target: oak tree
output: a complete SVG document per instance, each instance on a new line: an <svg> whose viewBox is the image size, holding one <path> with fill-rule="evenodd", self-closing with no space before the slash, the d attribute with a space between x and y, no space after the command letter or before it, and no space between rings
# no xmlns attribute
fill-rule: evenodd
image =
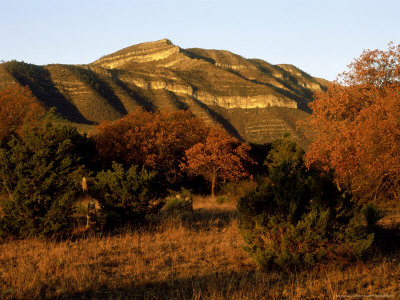
<svg viewBox="0 0 400 300"><path fill-rule="evenodd" d="M252 161L248 154L250 150L250 146L232 137L222 129L213 128L210 131L205 141L196 144L185 152L186 159L182 166L189 174L198 175L203 177L211 183L211 194L214 198L216 183L221 180L235 180L249 175L246 169L246 163L251 163Z"/></svg>
<svg viewBox="0 0 400 300"><path fill-rule="evenodd" d="M349 70L340 75L338 79L329 86L327 91L317 93L314 100L310 105L313 112L309 122L317 130L317 135L308 152L306 158L308 165L317 164L325 169L334 168L337 184L342 185L350 184L351 188L361 194L364 200L393 197L398 199L400 184L400 45L389 44L388 50L372 50L364 51L361 56L349 65Z"/></svg>

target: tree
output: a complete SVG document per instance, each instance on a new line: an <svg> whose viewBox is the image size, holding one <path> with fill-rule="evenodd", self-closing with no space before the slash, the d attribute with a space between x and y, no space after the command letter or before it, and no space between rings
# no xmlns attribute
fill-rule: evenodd
<svg viewBox="0 0 400 300"><path fill-rule="evenodd" d="M74 127L66 126L53 126L49 122L40 127L32 128L25 127L22 135L14 135L4 144L0 148L0 178L3 190L6 194L6 198L2 200L1 206L3 215L0 219L0 234L22 237L37 236L47 237L61 232L69 226L74 209L74 202L79 191L82 178L85 160L90 142L86 137L79 134Z"/></svg>
<svg viewBox="0 0 400 300"><path fill-rule="evenodd" d="M113 160L127 167L134 165L152 170L156 170L168 183L175 183L179 181L182 176L179 166L186 150L198 142L203 141L209 129L201 119L195 117L188 111L168 112L170 111L152 112L146 112L138 109L137 111L114 123L106 122L99 125L97 134L95 138L101 161L105 161L109 166Z"/></svg>
<svg viewBox="0 0 400 300"><path fill-rule="evenodd" d="M400 184L400 45L396 46L390 43L387 51L380 50L364 51L361 56L349 65L349 70L341 75L338 79L329 86L327 91L317 93L314 100L310 105L313 112L309 122L317 130L316 138L311 145L306 157L307 165L316 164L326 169L334 169L337 183L341 186L350 185L353 191L359 193L364 200L393 197L398 199Z"/></svg>
<svg viewBox="0 0 400 300"><path fill-rule="evenodd" d="M14 85L1 90L0 91L0 140L2 140L12 132L20 132L24 123L37 123L43 116L45 111L32 94L28 87L24 87L19 85Z"/></svg>
<svg viewBox="0 0 400 300"><path fill-rule="evenodd" d="M216 183L220 180L235 180L249 175L245 167L245 163L251 163L252 161L248 154L250 148L247 144L243 143L232 137L227 133L221 129L217 129L213 128L209 133L205 141L196 144L185 152L185 162L181 165L189 174L202 176L211 183L211 194L214 198Z"/></svg>

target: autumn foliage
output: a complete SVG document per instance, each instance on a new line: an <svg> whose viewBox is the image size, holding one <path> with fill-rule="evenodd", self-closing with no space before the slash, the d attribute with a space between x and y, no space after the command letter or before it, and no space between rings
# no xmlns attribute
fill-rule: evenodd
<svg viewBox="0 0 400 300"><path fill-rule="evenodd" d="M249 175L245 166L247 164L251 163L251 159L248 154L250 150L250 146L237 140L221 129L213 128L209 133L205 141L197 144L185 152L186 158L183 168L187 170L189 174L198 175L203 177L211 183L211 193L214 197L215 187L216 183L220 180L235 180Z"/></svg>
<svg viewBox="0 0 400 300"><path fill-rule="evenodd" d="M19 85L14 85L1 90L0 91L0 140L3 140L5 136L12 132L20 132L23 126L24 122L31 123L38 121L44 115L44 109L38 102L32 94L28 87L24 87Z"/></svg>
<svg viewBox="0 0 400 300"><path fill-rule="evenodd" d="M157 112L146 112L138 109L137 111L113 123L109 122L105 122L99 125L98 129L98 133L95 138L99 155L101 160L109 164L113 161L124 164L128 168L132 165L136 165L157 171L164 176L167 181L171 183L177 183L182 177L180 166L186 150L203 140L207 134L209 129L201 119L195 117L188 111L183 111L171 112L167 111Z"/></svg>
<svg viewBox="0 0 400 300"><path fill-rule="evenodd" d="M388 50L364 51L361 56L349 65L349 70L341 75L338 80L330 85L327 91L318 93L310 106L313 112L310 122L317 131L317 137L306 156L308 164L317 164L326 169L334 168L337 182L343 186L349 183L354 191L362 191L364 200L372 200L381 197L386 198L395 196L398 200L399 191L400 165L400 45L396 46L389 44Z"/></svg>
<svg viewBox="0 0 400 300"><path fill-rule="evenodd" d="M112 160L129 167L135 165L157 171L162 176L171 184L177 183L187 174L198 175L204 178L212 184L212 189L214 193L215 184L220 180L235 180L243 176L248 175L244 163L251 161L248 155L250 147L233 138L222 129L209 128L201 119L194 116L188 111L171 112L167 111L155 112L147 112L139 110L114 123L106 122L99 125L97 134L95 138L100 158L104 162L111 164Z"/></svg>

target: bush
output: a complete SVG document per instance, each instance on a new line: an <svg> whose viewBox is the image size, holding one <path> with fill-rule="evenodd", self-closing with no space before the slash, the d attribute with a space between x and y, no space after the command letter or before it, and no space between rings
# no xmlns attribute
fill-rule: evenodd
<svg viewBox="0 0 400 300"><path fill-rule="evenodd" d="M308 267L334 259L350 259L363 256L370 247L374 239L374 233L366 230L364 219L360 210L352 200L351 195L339 191L334 183L332 174L322 174L318 170L306 168L300 155L288 160L282 160L280 164L270 168L270 177L255 190L248 193L238 201L238 209L241 215L241 222L240 227L243 238L247 244L246 249L261 267L276 266L283 268Z"/></svg>
<svg viewBox="0 0 400 300"><path fill-rule="evenodd" d="M45 237L60 233L66 229L70 223L74 211L73 204L79 191L84 168L82 164L88 159L87 151L90 146L90 140L78 133L75 128L67 126L56 126L46 123L43 127L31 129L26 128L21 135L9 137L8 142L4 142L0 148L0 174L3 185L3 192L8 196L1 204L4 216L0 220L0 235L14 235L20 237L38 236Z"/></svg>
<svg viewBox="0 0 400 300"><path fill-rule="evenodd" d="M190 213L193 209L193 200L192 195L190 191L183 188L182 188L181 192L172 194L167 197L166 197L164 206L162 207L162 211L169 212L173 211L176 212L190 211Z"/></svg>
<svg viewBox="0 0 400 300"><path fill-rule="evenodd" d="M110 228L127 223L135 223L144 221L149 216L157 212L160 208L158 199L162 196L162 190L156 178L156 172L150 172L143 168L139 172L137 166L132 166L127 170L120 164L113 162L112 169L98 173L94 180L93 195L99 202L105 219L106 227Z"/></svg>

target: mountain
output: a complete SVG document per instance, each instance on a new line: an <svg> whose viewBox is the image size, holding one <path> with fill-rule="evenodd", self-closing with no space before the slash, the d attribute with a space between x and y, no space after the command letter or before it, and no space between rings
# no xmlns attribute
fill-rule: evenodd
<svg viewBox="0 0 400 300"><path fill-rule="evenodd" d="M35 96L48 108L55 107L63 118L79 124L97 124L104 120L115 120L135 110L139 106L147 110L166 109L188 109L208 122L220 124L233 134L250 142L264 143L280 136L285 132L290 132L293 138L304 146L308 143L302 132L296 129L296 121L306 118L309 112L307 105L311 100L314 92L326 89L328 81L313 77L292 65L273 65L259 59L247 59L225 50L209 50L197 48L183 49L166 39L159 41L144 43L125 48L85 65L74 65L54 64L42 66L13 61L0 64L0 88L15 83L29 86Z"/></svg>

